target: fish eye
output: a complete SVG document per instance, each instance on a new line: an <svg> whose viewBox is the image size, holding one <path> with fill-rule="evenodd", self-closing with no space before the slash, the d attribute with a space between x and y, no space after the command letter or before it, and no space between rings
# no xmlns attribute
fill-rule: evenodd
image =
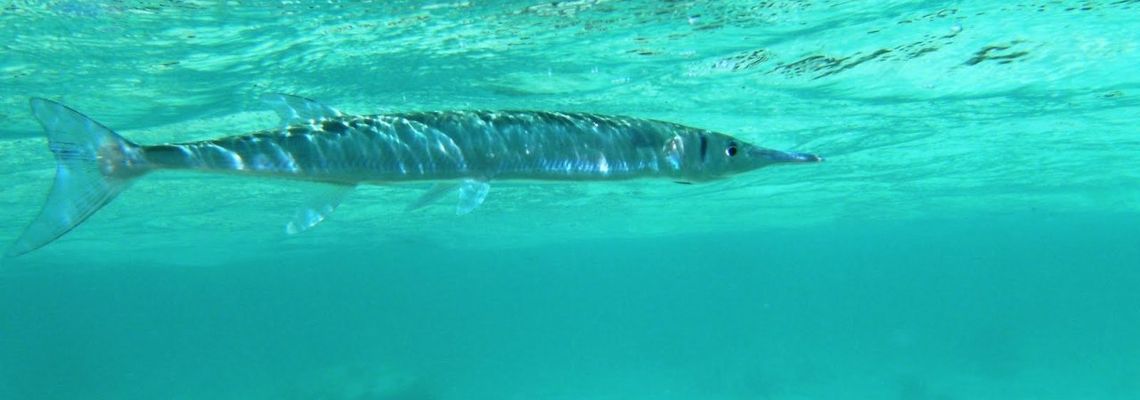
<svg viewBox="0 0 1140 400"><path fill-rule="evenodd" d="M734 142L729 142L725 150L725 154L730 157L732 157L736 155L738 150L737 148L737 144Z"/></svg>

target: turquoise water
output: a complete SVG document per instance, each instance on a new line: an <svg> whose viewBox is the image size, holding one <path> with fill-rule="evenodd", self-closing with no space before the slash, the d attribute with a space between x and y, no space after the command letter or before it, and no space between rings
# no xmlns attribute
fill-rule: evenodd
<svg viewBox="0 0 1140 400"><path fill-rule="evenodd" d="M404 187L361 187L318 229L287 237L281 228L314 187L305 183L177 173L149 175L69 235L37 252L0 262L0 399L929 399L1140 399L1140 88L1140 1L829 1L301 2L235 5L204 1L20 2L0 3L0 209L0 241L13 241L34 217L53 178L53 159L26 104L31 95L62 101L141 144L211 138L272 127L277 119L256 100L265 91L311 96L351 113L477 108L581 111L661 119L723 131L769 147L823 154L824 164L762 170L718 183L494 184L485 206L459 218L450 203L404 213L421 191Z"/></svg>

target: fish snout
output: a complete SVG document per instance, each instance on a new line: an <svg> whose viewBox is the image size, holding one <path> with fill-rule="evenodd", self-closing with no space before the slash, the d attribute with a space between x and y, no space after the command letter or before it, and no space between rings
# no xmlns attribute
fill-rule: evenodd
<svg viewBox="0 0 1140 400"><path fill-rule="evenodd" d="M750 151L750 156L766 163L814 163L824 161L824 158L818 155L807 153L783 151L756 147Z"/></svg>

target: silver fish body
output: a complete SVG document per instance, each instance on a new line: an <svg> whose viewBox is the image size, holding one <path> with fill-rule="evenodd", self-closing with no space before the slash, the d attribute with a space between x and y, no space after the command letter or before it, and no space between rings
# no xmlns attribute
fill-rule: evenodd
<svg viewBox="0 0 1140 400"><path fill-rule="evenodd" d="M199 142L143 147L146 162L154 168L186 168L345 183L470 179L491 180L616 180L657 177L688 181L705 181L737 170L782 160L762 157L748 160L744 154L756 148L718 133L661 121L580 113L563 113L520 111L452 111L363 116L339 116L246 135ZM730 151L741 155L738 168L732 168Z"/></svg>
<svg viewBox="0 0 1140 400"><path fill-rule="evenodd" d="M32 111L44 128L57 162L56 180L40 214L7 252L8 257L23 254L44 246L79 225L139 177L157 170L182 169L327 182L327 189L305 204L285 227L290 234L309 229L325 219L351 190L359 184L428 181L437 183L408 209L426 206L454 189L459 193L458 214L470 212L484 201L491 181L508 180L564 181L623 180L642 178L662 178L689 183L712 180L778 163L808 163L822 161L817 155L765 149L724 134L662 121L590 114L531 111L454 111L403 113L376 115L348 115L307 98L275 94L262 98L283 118L281 128L204 141L143 146L134 144L91 119L59 103L43 99L31 99Z"/></svg>

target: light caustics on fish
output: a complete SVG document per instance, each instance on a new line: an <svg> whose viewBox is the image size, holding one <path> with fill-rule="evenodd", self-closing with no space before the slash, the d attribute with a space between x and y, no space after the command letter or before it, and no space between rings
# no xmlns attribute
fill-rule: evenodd
<svg viewBox="0 0 1140 400"><path fill-rule="evenodd" d="M41 213L7 252L8 257L23 254L52 242L84 221L139 177L156 170L177 169L284 178L321 182L326 187L301 208L285 228L291 234L313 227L327 217L356 185L424 181L436 183L408 209L423 207L453 191L460 193L456 213L465 215L483 203L492 180L591 181L661 178L685 183L707 181L779 163L807 163L823 161L820 156L767 149L715 132L662 121L590 114L528 111L457 111L401 113L378 115L348 115L310 99L273 93L262 97L283 119L281 128L205 141L147 146L134 144L91 119L59 103L40 98L31 99L31 109L44 128L57 162L56 179Z"/></svg>

